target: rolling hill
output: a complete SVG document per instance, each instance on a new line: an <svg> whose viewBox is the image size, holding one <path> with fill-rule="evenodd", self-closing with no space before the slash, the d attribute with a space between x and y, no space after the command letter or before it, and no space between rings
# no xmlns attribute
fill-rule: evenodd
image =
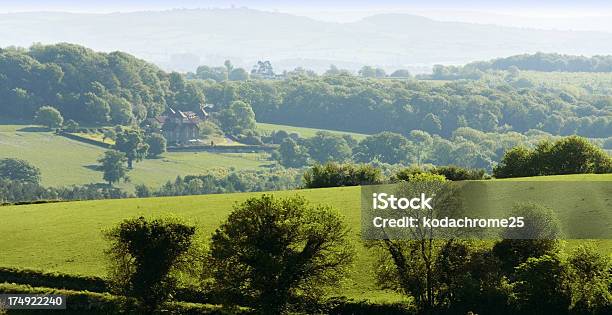
<svg viewBox="0 0 612 315"><path fill-rule="evenodd" d="M103 154L105 149L63 137L30 125L0 125L0 158L18 158L26 160L41 169L42 177L42 184L46 186L57 186L76 185L102 182L102 173L96 170L97 161ZM159 186L169 180L173 180L178 176L198 174L210 169L232 166L237 169L254 169L261 168L271 163L265 153L220 153L198 152L167 152L159 158L153 159L147 159L134 164L134 168L129 174L131 182L119 184L121 188L131 189L134 185L144 183L150 186Z"/></svg>
<svg viewBox="0 0 612 315"><path fill-rule="evenodd" d="M437 63L453 64L536 51L589 55L610 53L612 46L612 34L606 32L543 30L459 22L446 22L409 14L380 14L349 23L331 23L288 14L240 8L230 9L200 9L98 14L46 12L0 14L0 46L28 46L35 42L47 43L68 42L84 45L100 51L125 51L168 68L184 71L194 71L198 64L221 65L228 57L236 64L249 69L258 60L271 60L278 70L291 69L299 66L323 72L331 64L355 70L366 64L395 68L405 66L423 67Z"/></svg>
<svg viewBox="0 0 612 315"><path fill-rule="evenodd" d="M103 252L105 245L101 232L126 218L141 215L154 215L171 214L188 219L199 227L204 236L208 237L230 212L233 204L262 193L241 193L235 194L207 195L159 198L129 199L55 203L47 204L0 207L0 215L3 219L0 229L0 248L2 252L0 256L0 266L38 269L76 274L95 275L104 275L105 267ZM357 246L358 254L349 278L337 288L334 293L360 299L369 299L377 301L397 301L402 298L394 293L380 290L376 287L372 266L374 258L360 240L360 187L341 187L336 188L273 192L277 196L301 195L314 203L329 204L335 208L352 228L352 237ZM605 175L582 175L554 176L538 178L542 180L587 181L612 181L612 174ZM596 241L599 249L604 252L612 253L612 241ZM551 194L544 199L559 204L563 204L559 196ZM569 241L569 246L573 246L583 241Z"/></svg>

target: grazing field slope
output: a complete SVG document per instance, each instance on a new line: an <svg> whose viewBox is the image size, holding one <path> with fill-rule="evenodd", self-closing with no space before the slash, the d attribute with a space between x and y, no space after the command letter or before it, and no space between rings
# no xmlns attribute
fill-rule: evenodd
<svg viewBox="0 0 612 315"><path fill-rule="evenodd" d="M102 181L102 172L96 171L97 160L103 155L105 149L59 136L34 126L22 125L0 125L0 158L17 158L26 160L41 169L42 177L42 184L46 186L62 186L76 184L98 183ZM256 169L272 163L266 160L267 155L258 153L220 153L198 152L167 152L158 158L145 160L134 164L134 169L129 174L131 182L127 184L123 183L119 186L130 190L133 185L144 183L150 186L158 186L169 180L173 180L179 175L199 174L206 170L215 168L232 166L237 169Z"/></svg>
<svg viewBox="0 0 612 315"><path fill-rule="evenodd" d="M285 125L275 124L261 123L257 123L257 130L261 132L269 132L282 130L291 133L298 133L301 137L308 138L313 137L317 132L322 131L328 132L339 135L349 135L357 140L361 140L368 136L365 134L349 132L332 130L311 128L303 127L298 127Z"/></svg>
<svg viewBox="0 0 612 315"><path fill-rule="evenodd" d="M106 245L102 237L102 231L115 225L125 218L141 215L155 215L172 214L191 220L208 237L230 212L234 204L261 193L229 194L136 199L109 200L59 203L0 207L0 215L3 219L0 225L0 235L4 236L0 241L0 266L41 269L49 271L59 271L74 274L101 275L105 273L105 263L103 253ZM358 250L357 258L349 278L336 289L335 293L354 298L360 298L381 301L396 301L401 298L395 293L378 290L375 285L373 270L374 259L360 241L360 187L343 187L337 188L273 192L277 196L301 195L314 203L329 204L342 214L352 229L354 241ZM562 177L566 180L612 180L612 174L587 176L579 175ZM612 241L597 241L599 250L612 254ZM549 195L542 198L559 205L559 196ZM567 246L575 246L579 241L569 241Z"/></svg>

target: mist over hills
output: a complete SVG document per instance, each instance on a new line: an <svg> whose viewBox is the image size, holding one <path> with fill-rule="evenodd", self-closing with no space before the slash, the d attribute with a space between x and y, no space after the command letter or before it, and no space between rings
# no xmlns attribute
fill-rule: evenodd
<svg viewBox="0 0 612 315"><path fill-rule="evenodd" d="M407 68L417 72L437 63L448 64L462 64L472 61L540 51L582 55L609 54L612 50L612 32L541 30L459 22L440 21L409 14L380 14L349 23L326 22L289 14L243 9L199 9L100 14L44 12L0 14L0 46L29 46L35 42L47 43L68 42L79 44L101 51L121 50L156 63L166 69L193 71L198 64L221 65L225 59L231 59L235 64L249 69L258 60L271 60L276 70L290 69L300 66L323 72L331 64L354 70L365 64L381 66L388 69Z"/></svg>

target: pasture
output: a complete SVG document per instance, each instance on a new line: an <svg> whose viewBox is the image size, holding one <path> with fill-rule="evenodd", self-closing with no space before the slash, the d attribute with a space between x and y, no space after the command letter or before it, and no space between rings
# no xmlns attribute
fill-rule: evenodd
<svg viewBox="0 0 612 315"><path fill-rule="evenodd" d="M44 130L38 127L26 125L0 125L0 158L17 158L25 160L41 169L42 177L42 185L47 186L56 186L77 185L102 182L102 173L96 170L97 161L103 154L105 149L92 145L69 139ZM199 174L206 170L230 166L236 169L256 169L265 167L274 162L267 160L268 155L264 153L221 153L199 152L166 152L160 158L147 159L134 164L134 169L129 172L130 182L117 185L130 191L134 185L144 183L150 186L158 186L181 175Z"/></svg>
<svg viewBox="0 0 612 315"><path fill-rule="evenodd" d="M172 214L186 219L197 225L204 237L209 237L214 230L229 214L233 205L253 196L258 196L263 193L229 194L154 198L67 202L46 204L0 207L0 215L3 219L0 229L0 248L2 252L0 256L0 266L38 269L75 274L92 275L105 275L105 263L103 254L106 244L102 237L102 231L115 225L128 217ZM331 293L359 299L367 299L378 302L391 302L401 300L401 296L393 292L380 290L376 287L373 266L375 258L364 246L360 238L360 187L341 187L339 188L313 189L273 192L277 196L301 195L312 202L330 205L343 216L352 229L352 237L357 249L356 261L348 277ZM612 180L612 175L566 176L562 180ZM612 253L612 241L594 241L601 252ZM557 205L563 203L559 195L550 193L542 199ZM572 241L565 241L567 247L573 247L585 241Z"/></svg>
<svg viewBox="0 0 612 315"><path fill-rule="evenodd" d="M313 137L316 133L320 131L324 131L339 135L349 135L357 140L361 140L368 136L367 134L349 132L332 130L292 126L276 124L261 123L257 123L257 130L264 133L268 132L283 130L289 133L298 133L301 137L308 138Z"/></svg>

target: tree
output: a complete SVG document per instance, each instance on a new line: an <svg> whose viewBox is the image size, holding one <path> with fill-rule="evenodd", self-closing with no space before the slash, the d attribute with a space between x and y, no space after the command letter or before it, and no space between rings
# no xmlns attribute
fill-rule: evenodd
<svg viewBox="0 0 612 315"><path fill-rule="evenodd" d="M86 116L85 120L92 123L96 123L100 124L107 123L110 118L110 106L108 102L104 99L100 97L93 93L89 92L82 97L85 107Z"/></svg>
<svg viewBox="0 0 612 315"><path fill-rule="evenodd" d="M288 167L301 167L307 164L309 157L308 150L302 146L296 143L293 139L289 138L285 138L278 148L278 153L279 161L283 166Z"/></svg>
<svg viewBox="0 0 612 315"><path fill-rule="evenodd" d="M122 180L126 180L128 170L125 165L127 159L125 154L121 152L113 150L109 150L105 152L105 155L97 161L101 164L101 168L103 172L103 179L111 185Z"/></svg>
<svg viewBox="0 0 612 315"><path fill-rule="evenodd" d="M36 184L40 183L41 177L41 173L39 169L28 162L24 160L18 159L9 158L0 159L0 179L15 181L25 183L32 183Z"/></svg>
<svg viewBox="0 0 612 315"><path fill-rule="evenodd" d="M318 131L315 135L307 140L310 157L320 163L325 163L330 161L343 162L350 159L352 151L345 139L338 135L335 135L329 132L322 131Z"/></svg>
<svg viewBox="0 0 612 315"><path fill-rule="evenodd" d="M553 143L549 141L542 141L532 150L521 147L516 147L510 150L505 153L500 164L495 167L493 171L494 175L499 178L510 177L550 175L569 174L592 173L605 173L612 172L612 157L600 148L581 137L575 136L571 136L560 139Z"/></svg>
<svg viewBox="0 0 612 315"><path fill-rule="evenodd" d="M336 284L353 258L353 249L349 241L349 233L346 225L337 214L328 207L322 206L312 206L300 197L280 199L266 194L261 197L249 199L235 208L228 218L213 234L210 250L211 263L216 284L222 295L230 303L245 303L253 305L263 314L279 314L285 311L292 298L306 295L312 297L321 296L319 290L325 286Z"/></svg>
<svg viewBox="0 0 612 315"><path fill-rule="evenodd" d="M199 66L196 71L196 76L201 79L209 79L213 80L217 82L221 82L227 80L228 76L228 71L226 67L219 67Z"/></svg>
<svg viewBox="0 0 612 315"><path fill-rule="evenodd" d="M523 217L526 229L511 230L507 230L501 235L503 239L495 244L492 250L496 257L500 260L504 273L512 279L515 268L526 261L531 257L539 257L547 254L552 255L556 254L559 250L560 224L554 213L551 209L535 204L528 203L516 205L512 211L511 215L515 217Z"/></svg>
<svg viewBox="0 0 612 315"><path fill-rule="evenodd" d="M254 130L256 127L255 115L250 105L242 101L233 101L228 108L222 110L219 114L218 120L219 120L222 129L226 132L233 135L238 135L247 130Z"/></svg>
<svg viewBox="0 0 612 315"><path fill-rule="evenodd" d="M275 75L272 65L270 61L258 61L256 65L252 68L251 74L258 76L265 79L270 79L274 77Z"/></svg>
<svg viewBox="0 0 612 315"><path fill-rule="evenodd" d="M514 291L517 299L516 303L521 314L567 314L571 303L570 273L566 265L555 255L544 255L537 258L533 257L527 259L527 261L519 265L516 269L516 278Z"/></svg>
<svg viewBox="0 0 612 315"><path fill-rule="evenodd" d="M390 75L390 77L403 78L410 78L411 76L411 72L410 74L409 70L401 69L399 69L395 71Z"/></svg>
<svg viewBox="0 0 612 315"><path fill-rule="evenodd" d="M173 293L177 286L177 280L172 273L180 267L178 263L189 251L196 231L194 227L174 218L154 219L147 219L140 217L125 220L113 229L105 232L105 237L110 243L110 247L106 253L111 263L110 279L114 289L119 293L136 299L141 310L147 313L155 312Z"/></svg>
<svg viewBox="0 0 612 315"><path fill-rule="evenodd" d="M148 154L151 157L156 157L160 155L165 152L166 152L166 148L167 142L165 138L161 134L157 133L152 133L146 138L146 142L149 147Z"/></svg>
<svg viewBox="0 0 612 315"><path fill-rule="evenodd" d="M358 72L360 76L368 78L377 78L386 77L386 75L385 71L381 68L376 68L369 66L363 66Z"/></svg>
<svg viewBox="0 0 612 315"><path fill-rule="evenodd" d="M431 314L444 305L444 299L440 298L444 293L446 289L443 282L438 278L440 274L436 267L440 265L448 267L448 264L438 264L445 248L449 249L449 243L453 239L446 241L434 239L433 228L419 225L405 230L405 240L401 237L390 237L381 240L371 241L368 245L379 253L379 260L376 264L382 266L377 269L378 283L384 287L395 289L414 298L420 314ZM440 212L458 210L453 207L453 194L446 193L450 186L445 185L445 180L439 176L427 174L414 174L410 185L399 185L396 193L397 197L407 197L422 193L430 195L437 194L437 199L435 209L427 210L414 210L410 212L401 212L413 217L426 217L433 218Z"/></svg>
<svg viewBox="0 0 612 315"><path fill-rule="evenodd" d="M303 180L305 187L310 188L336 187L347 186L370 185L380 184L384 181L380 170L370 165L364 164L357 165L351 164L338 164L334 162L330 162L323 165L317 164L303 174Z"/></svg>
<svg viewBox="0 0 612 315"><path fill-rule="evenodd" d="M249 74L245 69L241 68L233 68L229 74L229 80L234 81L245 81L249 79Z"/></svg>
<svg viewBox="0 0 612 315"><path fill-rule="evenodd" d="M378 134L366 137L365 139L361 141L355 150L354 156L356 161L366 163L376 159L385 163L394 164L411 161L413 149L412 144L403 136L399 134L390 132L383 132Z"/></svg>
<svg viewBox="0 0 612 315"><path fill-rule="evenodd" d="M125 129L120 131L116 134L116 138L114 148L116 150L124 153L127 159L128 168L131 169L133 168L133 161L140 161L147 155L149 147L147 143L145 143L143 134L140 130L130 129Z"/></svg>
<svg viewBox="0 0 612 315"><path fill-rule="evenodd" d="M612 275L610 271L612 264L611 258L598 252L592 245L589 244L580 246L571 253L568 261L572 274L573 308L573 312L577 314L608 314L612 309L612 293L610 289L612 285Z"/></svg>
<svg viewBox="0 0 612 315"><path fill-rule="evenodd" d="M43 125L51 129L58 128L62 126L64 120L60 112L56 108L49 106L41 106L37 111L34 120L38 124Z"/></svg>

